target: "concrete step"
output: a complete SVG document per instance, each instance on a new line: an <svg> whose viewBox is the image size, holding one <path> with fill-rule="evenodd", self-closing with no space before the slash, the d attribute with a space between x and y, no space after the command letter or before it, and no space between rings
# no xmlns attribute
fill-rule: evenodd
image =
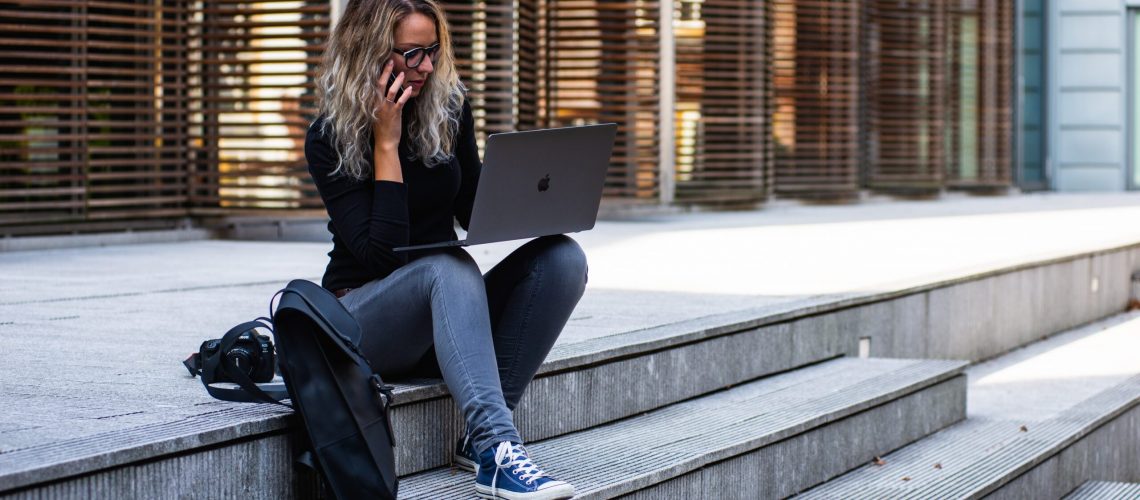
<svg viewBox="0 0 1140 500"><path fill-rule="evenodd" d="M1133 500L1140 499L1140 483L1127 483L1096 481L1091 481L1084 484L1065 498L1065 500Z"/></svg>
<svg viewBox="0 0 1140 500"><path fill-rule="evenodd" d="M555 347L536 378L532 381L514 414L517 427L527 442L550 438L626 418L727 387L838 357L852 350L851 344L835 330L817 329L818 320L813 318L773 325L752 327L741 317L726 321L722 318L693 320L663 328ZM463 423L445 387L440 380L423 380L397 385L392 415L396 435L409 437L398 442L397 459L399 474L408 474L448 464Z"/></svg>
<svg viewBox="0 0 1140 500"><path fill-rule="evenodd" d="M1140 316L1132 313L1082 328L969 369L969 419L805 493L806 499L861 498L1060 498L1090 479L1140 481L1140 364L1135 363L1135 354L1140 347Z"/></svg>
<svg viewBox="0 0 1140 500"><path fill-rule="evenodd" d="M701 485L715 484L717 498L769 498L789 496L964 418L964 362L841 358L735 387L617 422L527 445L536 461L555 476L573 482L580 498L608 498L625 495L648 498L709 496ZM401 498L466 498L473 494L473 475L445 467L402 479Z"/></svg>

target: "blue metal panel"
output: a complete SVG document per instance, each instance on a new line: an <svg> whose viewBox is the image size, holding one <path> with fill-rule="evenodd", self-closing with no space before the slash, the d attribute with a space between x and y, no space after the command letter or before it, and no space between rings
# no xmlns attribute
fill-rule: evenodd
<svg viewBox="0 0 1140 500"><path fill-rule="evenodd" d="M1108 91L1094 91L1070 92L1065 94L1059 104L1058 114L1065 119L1066 125L1073 126L1101 126L1110 125L1118 128L1123 125L1119 111L1124 105L1122 92L1114 90Z"/></svg>
<svg viewBox="0 0 1140 500"><path fill-rule="evenodd" d="M1125 48L1127 41L1125 26L1125 8L1122 0L1058 0L1050 6L1050 23L1056 36L1049 40L1050 102L1054 111L1050 116L1051 142L1049 146L1053 160L1053 187L1060 191L1125 190L1126 140L1125 134L1126 82Z"/></svg>

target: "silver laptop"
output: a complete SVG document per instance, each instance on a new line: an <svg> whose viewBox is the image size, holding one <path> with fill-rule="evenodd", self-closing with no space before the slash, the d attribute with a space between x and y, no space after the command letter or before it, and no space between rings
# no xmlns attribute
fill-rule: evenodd
<svg viewBox="0 0 1140 500"><path fill-rule="evenodd" d="M617 129L615 123L495 134L487 139L485 156L466 238L462 240L394 248L395 252L488 243L589 230L595 225Z"/></svg>

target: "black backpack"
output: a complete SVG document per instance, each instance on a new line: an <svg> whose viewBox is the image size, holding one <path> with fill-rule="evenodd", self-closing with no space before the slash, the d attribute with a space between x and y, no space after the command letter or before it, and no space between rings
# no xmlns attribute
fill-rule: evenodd
<svg viewBox="0 0 1140 500"><path fill-rule="evenodd" d="M278 364L292 407L304 426L295 440L309 450L299 455L298 462L316 469L324 480L328 493L338 499L395 499L398 487L394 458L394 439L388 414L392 393L357 349L356 342L360 337L360 326L332 293L309 281L294 280L278 293L280 300L271 315ZM219 399L278 403L284 394L269 394L238 370L226 370L226 374L245 391L210 392ZM230 331L245 331L255 326L268 327L262 323L243 323Z"/></svg>

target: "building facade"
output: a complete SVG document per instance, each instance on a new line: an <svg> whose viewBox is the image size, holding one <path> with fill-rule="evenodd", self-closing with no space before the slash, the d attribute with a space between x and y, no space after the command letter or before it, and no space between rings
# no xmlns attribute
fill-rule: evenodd
<svg viewBox="0 0 1140 500"><path fill-rule="evenodd" d="M481 139L493 132L604 122L618 123L619 131L604 194L610 204L754 207L774 198L857 199L867 192L934 195L949 190L1004 193L1012 189L1131 189L1125 105L1130 73L1124 60L1131 35L1126 4L1107 0L680 0L443 0L462 77L470 91ZM260 1L220 0L77 0L73 2L0 6L0 167L0 235L163 227L214 216L322 214L321 202L306 173L302 140L317 105L313 80L325 41L343 5L320 0Z"/></svg>

